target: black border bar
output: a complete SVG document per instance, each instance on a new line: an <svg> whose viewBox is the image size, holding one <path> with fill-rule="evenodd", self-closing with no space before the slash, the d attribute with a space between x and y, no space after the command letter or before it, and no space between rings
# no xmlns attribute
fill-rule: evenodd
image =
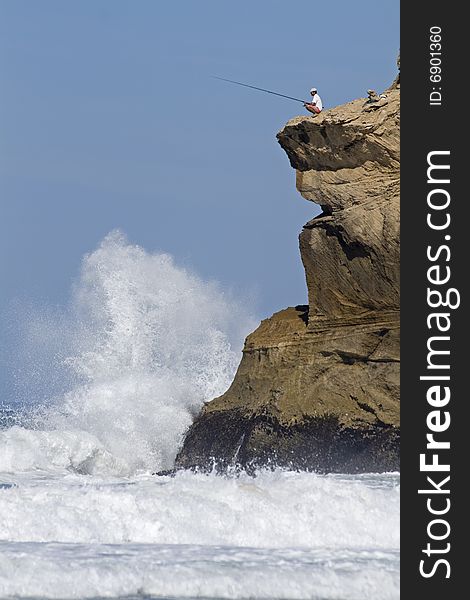
<svg viewBox="0 0 470 600"><path fill-rule="evenodd" d="M470 400L464 381L464 372L470 370L465 313L468 283L467 244L470 240L470 224L467 218L468 193L462 186L467 169L463 159L470 151L466 149L470 109L464 88L468 87L468 27L458 3L431 0L425 3L401 2L401 319L402 323L401 362L401 490L401 598L410 600L457 599L463 595L468 550L464 547L468 525L464 512L470 502L467 496L470 448L470 431L467 425L467 406Z"/></svg>

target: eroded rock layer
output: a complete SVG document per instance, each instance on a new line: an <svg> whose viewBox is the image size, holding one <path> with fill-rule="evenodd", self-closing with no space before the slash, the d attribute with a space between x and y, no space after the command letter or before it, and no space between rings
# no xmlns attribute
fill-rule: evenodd
<svg viewBox="0 0 470 600"><path fill-rule="evenodd" d="M377 103L360 99L314 116L292 118L278 134L278 140L296 171L297 188L304 198L321 205L323 213L305 225L300 235L300 251L306 274L309 305L286 309L265 320L246 340L242 360L232 385L226 393L207 404L190 429L177 459L177 467L212 468L278 466L326 472L352 472L397 470L399 466L399 85L395 83Z"/></svg>

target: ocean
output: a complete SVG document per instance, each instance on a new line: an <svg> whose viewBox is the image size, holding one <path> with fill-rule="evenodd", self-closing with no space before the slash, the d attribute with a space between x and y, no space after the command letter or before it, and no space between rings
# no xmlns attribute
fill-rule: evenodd
<svg viewBox="0 0 470 600"><path fill-rule="evenodd" d="M152 476L153 471L171 468L185 432L202 405L227 389L238 364L243 337L256 325L243 306L214 283L204 281L179 266L166 254L149 254L115 231L84 259L80 276L72 287L70 304L60 311L38 310L25 316L19 351L22 402L0 405L0 599L120 599L182 598L388 600L399 598L399 474L324 475L265 469L251 476L235 471L226 475L180 472L173 476Z"/></svg>

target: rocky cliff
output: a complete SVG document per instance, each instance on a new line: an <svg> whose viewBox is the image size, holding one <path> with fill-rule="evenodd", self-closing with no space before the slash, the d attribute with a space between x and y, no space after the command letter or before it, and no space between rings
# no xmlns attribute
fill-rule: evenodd
<svg viewBox="0 0 470 600"><path fill-rule="evenodd" d="M177 459L177 466L211 468L214 461L221 470L235 464L247 468L266 465L278 465L298 469L345 472L397 470L399 466L399 84L397 80L382 98L359 99L315 116L297 117L288 122L277 137L296 172L297 189L305 199L319 204L323 212L305 225L300 235L300 251L306 274L309 305L282 310L266 320L246 339L242 360L232 385L226 393L207 404L190 429Z"/></svg>

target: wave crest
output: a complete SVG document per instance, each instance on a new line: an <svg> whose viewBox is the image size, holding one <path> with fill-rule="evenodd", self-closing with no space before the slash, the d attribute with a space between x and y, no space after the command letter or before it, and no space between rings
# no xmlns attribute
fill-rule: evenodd
<svg viewBox="0 0 470 600"><path fill-rule="evenodd" d="M71 431L76 436L82 435L83 447L93 448L87 464L91 472L101 469L118 474L171 467L185 431L203 404L226 390L234 375L243 338L253 323L241 307L215 284L202 281L199 277L176 265L170 254L152 253L129 243L120 231L109 233L95 251L84 257L80 278L74 287L71 305L65 319L42 318L35 326L37 345L44 339L63 340L60 350L55 349L57 359L49 361L53 372L42 375L56 380L58 370L68 382L68 391L39 411L35 411L34 430L55 431L55 435L40 433L30 444L38 451L38 464L30 463L31 468L43 465L43 456L50 456L51 464L55 464L48 447L52 439L55 448L68 446ZM24 457L18 459L17 468L29 463ZM58 432L64 432L63 444L57 442Z"/></svg>

